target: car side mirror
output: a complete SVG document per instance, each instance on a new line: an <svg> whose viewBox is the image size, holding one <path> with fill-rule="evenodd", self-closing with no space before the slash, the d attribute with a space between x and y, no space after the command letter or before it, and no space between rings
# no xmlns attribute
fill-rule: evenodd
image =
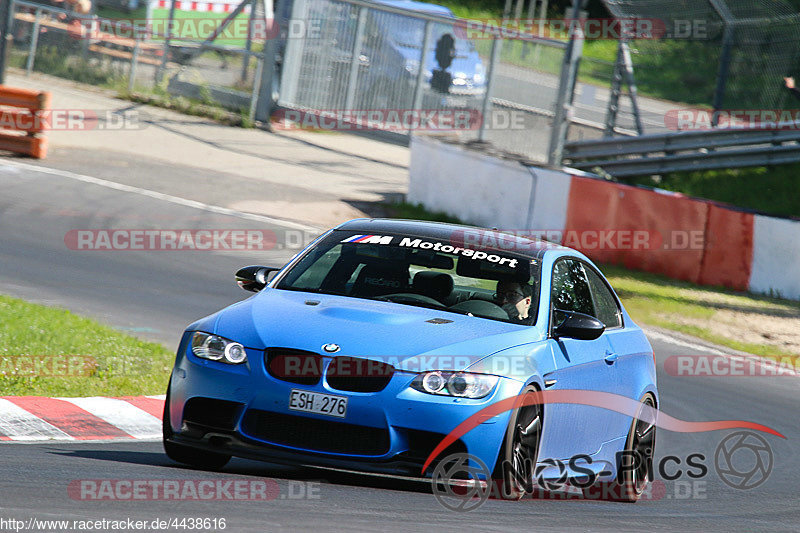
<svg viewBox="0 0 800 533"><path fill-rule="evenodd" d="M275 267L269 267L257 265L253 265L242 268L236 272L235 277L237 283L242 289L253 292L260 292L267 284L271 280L271 276L269 275L282 269Z"/></svg>
<svg viewBox="0 0 800 533"><path fill-rule="evenodd" d="M596 318L589 315L577 312L561 310L556 309L553 315L560 314L566 317L553 328L552 332L553 338L572 338L580 340L593 340L599 338L605 330L605 325Z"/></svg>

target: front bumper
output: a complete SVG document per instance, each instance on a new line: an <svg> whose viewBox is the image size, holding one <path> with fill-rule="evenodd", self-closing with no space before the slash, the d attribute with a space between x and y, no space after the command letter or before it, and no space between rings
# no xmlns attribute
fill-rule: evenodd
<svg viewBox="0 0 800 533"><path fill-rule="evenodd" d="M350 392L332 388L324 377L315 385L301 385L276 378L267 371L263 351L248 349L248 363L235 366L197 358L189 351L188 333L181 343L170 383L169 408L173 442L202 449L248 458L295 465L312 465L409 476L431 475L432 468L423 474L421 468L430 453L448 433L473 414L498 401L518 394L523 383L502 377L493 391L487 397L476 400L426 394L408 387L416 374L396 370L384 389L378 392ZM479 424L441 454L439 459L455 452L466 452L479 458L492 469L495 464L508 422L509 412L504 412ZM344 420L319 414L291 411L287 408L292 388L348 397L347 413ZM325 358L325 369L332 358Z"/></svg>

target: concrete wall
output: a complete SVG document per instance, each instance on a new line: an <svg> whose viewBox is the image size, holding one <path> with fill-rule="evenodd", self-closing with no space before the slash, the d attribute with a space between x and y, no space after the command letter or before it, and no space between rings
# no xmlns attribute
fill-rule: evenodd
<svg viewBox="0 0 800 533"><path fill-rule="evenodd" d="M756 215L754 223L754 242L751 274L750 279L750 290L754 292L777 295L796 300L800 300L800 225L799 221Z"/></svg>
<svg viewBox="0 0 800 533"><path fill-rule="evenodd" d="M463 147L434 140L428 137L414 136L411 141L410 176L408 201L425 205L430 210L444 212L479 226L505 228L525 228L528 220L534 179L530 172L518 162L489 157Z"/></svg>

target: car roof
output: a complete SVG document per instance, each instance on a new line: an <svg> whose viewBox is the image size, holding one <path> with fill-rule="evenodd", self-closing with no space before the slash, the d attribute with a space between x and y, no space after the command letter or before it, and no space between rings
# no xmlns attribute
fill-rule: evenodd
<svg viewBox="0 0 800 533"><path fill-rule="evenodd" d="M454 16L451 10L444 6L409 0L372 0L376 3L407 10L447 16L452 17Z"/></svg>
<svg viewBox="0 0 800 533"><path fill-rule="evenodd" d="M342 223L334 229L375 234L392 233L432 239L443 241L449 241L460 235L463 241L463 232L481 232L482 236L492 237L496 238L502 234L504 245L498 249L533 258L540 257L549 250L573 251L568 248L538 239L524 237L500 230L450 223L414 220L407 219L361 218ZM479 244L479 248L485 247Z"/></svg>

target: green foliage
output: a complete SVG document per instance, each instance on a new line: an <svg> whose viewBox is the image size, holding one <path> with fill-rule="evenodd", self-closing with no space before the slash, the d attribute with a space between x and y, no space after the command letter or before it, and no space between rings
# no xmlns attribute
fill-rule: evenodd
<svg viewBox="0 0 800 533"><path fill-rule="evenodd" d="M800 164L788 164L777 166L684 172L668 174L656 181L649 177L644 177L630 180L631 183L653 186L690 195L722 202L775 215L800 217Z"/></svg>
<svg viewBox="0 0 800 533"><path fill-rule="evenodd" d="M117 84L125 75L122 70L109 64L98 61L91 61L77 55L66 55L59 47L52 45L40 45L35 53L34 70L56 76L93 85L110 86Z"/></svg>
<svg viewBox="0 0 800 533"><path fill-rule="evenodd" d="M90 319L80 317L66 310L39 305L0 295L0 389L3 395L90 396L96 395L113 396L148 394L162 394L165 390L174 355L163 346L126 335ZM81 362L81 366L70 364L66 368L80 369L74 373L58 371L60 361ZM47 362L53 366L32 367L28 363L33 359Z"/></svg>

